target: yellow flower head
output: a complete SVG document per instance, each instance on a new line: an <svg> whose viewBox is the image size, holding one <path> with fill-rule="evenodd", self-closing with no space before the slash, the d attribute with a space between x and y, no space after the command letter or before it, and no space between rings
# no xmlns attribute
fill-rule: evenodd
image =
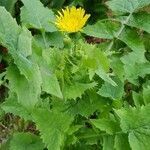
<svg viewBox="0 0 150 150"><path fill-rule="evenodd" d="M85 14L85 10L80 7L81 8L77 8L73 6L74 7L68 8L68 6L65 10L63 9L62 8L62 13L60 12L57 13L60 14L56 16L56 21L55 23L57 26L61 31L65 31L71 33L76 32L81 30L90 16L89 14Z"/></svg>

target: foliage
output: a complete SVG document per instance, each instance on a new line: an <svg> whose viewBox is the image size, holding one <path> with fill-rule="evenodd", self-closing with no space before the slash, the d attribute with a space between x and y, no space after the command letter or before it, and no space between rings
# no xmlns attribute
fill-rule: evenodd
<svg viewBox="0 0 150 150"><path fill-rule="evenodd" d="M150 38L150 14L149 10L150 0L111 0L107 1L97 0L92 1L80 0L63 0L59 1L55 0L4 0L0 5L0 90L0 129L4 129L0 133L1 149L12 150L23 150L27 149L42 150L46 149L51 150L78 150L82 149L93 150L125 150L148 150L150 142L150 73L150 46L149 42ZM71 34L59 31L55 25L57 10L69 6L82 6L91 16L88 23L80 32ZM93 43L89 45L88 38L95 39Z"/></svg>

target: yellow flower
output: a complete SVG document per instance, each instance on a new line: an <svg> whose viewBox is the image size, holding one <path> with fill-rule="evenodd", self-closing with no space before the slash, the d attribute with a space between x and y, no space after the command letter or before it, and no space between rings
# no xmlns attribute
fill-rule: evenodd
<svg viewBox="0 0 150 150"><path fill-rule="evenodd" d="M81 30L90 16L89 14L85 14L85 10L80 7L81 8L77 8L73 6L74 7L68 8L68 6L65 10L63 9L62 8L62 13L60 12L57 13L60 14L56 16L56 21L55 23L57 26L61 31L65 31L71 33L79 31L81 31Z"/></svg>

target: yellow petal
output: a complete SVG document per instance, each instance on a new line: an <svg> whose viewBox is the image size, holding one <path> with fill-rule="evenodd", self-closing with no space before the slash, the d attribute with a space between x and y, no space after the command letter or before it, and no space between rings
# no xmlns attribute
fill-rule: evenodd
<svg viewBox="0 0 150 150"><path fill-rule="evenodd" d="M56 17L56 21L55 23L58 28L62 31L65 31L70 33L73 32L77 32L81 30L90 16L90 15L85 14L85 10L80 7L81 8L77 8L74 6L70 7L72 8L67 7L64 9L62 9L62 14L59 10L58 13L58 15Z"/></svg>

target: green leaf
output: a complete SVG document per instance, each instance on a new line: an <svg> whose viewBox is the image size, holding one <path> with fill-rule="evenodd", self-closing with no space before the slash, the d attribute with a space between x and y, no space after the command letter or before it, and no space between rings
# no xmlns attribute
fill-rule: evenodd
<svg viewBox="0 0 150 150"><path fill-rule="evenodd" d="M142 52L132 52L127 55L124 55L121 59L124 64L125 64L124 66L125 78L132 82L132 83L136 83L136 81L134 80L138 79L139 75L140 77L144 77L147 74L149 74L149 64L150 63L146 62L145 61L144 53Z"/></svg>
<svg viewBox="0 0 150 150"><path fill-rule="evenodd" d="M120 1L116 0L112 0L108 2L107 1L107 6L108 4L109 8L115 12L120 13L132 13L143 7L148 6L150 3L150 1L148 0L118 0Z"/></svg>
<svg viewBox="0 0 150 150"><path fill-rule="evenodd" d="M122 81L124 81L124 64L121 62L120 57L114 56L112 56L111 59L111 68L113 69L113 73L117 76L118 76L118 78Z"/></svg>
<svg viewBox="0 0 150 150"><path fill-rule="evenodd" d="M131 131L138 130L138 128L144 128L150 124L150 120L149 116L150 110L150 105L146 105L148 106L143 106L139 108L132 107L128 108L123 108L119 110L115 110L115 111L118 115L120 117L121 127L123 131L124 132L126 133Z"/></svg>
<svg viewBox="0 0 150 150"><path fill-rule="evenodd" d="M19 35L18 40L18 44L17 48L18 52L22 54L22 55L26 57L31 55L32 53L32 46L31 48L32 42L32 36L30 32L29 33L29 29L28 31L25 27L23 27L21 33Z"/></svg>
<svg viewBox="0 0 150 150"><path fill-rule="evenodd" d="M126 65L123 66L128 65L134 65L135 63L139 64L146 63L147 62L145 57L144 54L146 52L142 51L135 51L131 52L127 54L122 57L121 58L122 63Z"/></svg>
<svg viewBox="0 0 150 150"><path fill-rule="evenodd" d="M65 142L66 144L65 145L67 146L75 144L77 141L78 143L78 140L75 133L77 133L79 130L80 129L82 128L82 125L74 125L70 127L67 133L68 135L68 137L66 141ZM65 146L64 147L65 149Z"/></svg>
<svg viewBox="0 0 150 150"><path fill-rule="evenodd" d="M134 51L142 51L140 52L145 51L144 45L142 39L139 38L141 37L137 34L136 30L132 29L128 27L125 27L123 31L119 36L118 38L125 43Z"/></svg>
<svg viewBox="0 0 150 150"><path fill-rule="evenodd" d="M132 107L127 109L123 108L119 110L116 110L116 112L118 115L120 119L121 127L124 133L128 133L129 135L129 142L132 149L140 150L142 149L147 150L149 149L150 139L150 116L149 118L150 112L150 105L146 105L148 106L143 106L139 108L136 108Z"/></svg>
<svg viewBox="0 0 150 150"><path fill-rule="evenodd" d="M142 94L141 93L137 93L133 91L132 94L132 96L136 107L137 106L138 107L143 105L144 104Z"/></svg>
<svg viewBox="0 0 150 150"><path fill-rule="evenodd" d="M149 139L150 135L150 129L142 129L144 128L140 129L134 132L131 132L129 136L129 142L132 149L141 150L141 149L148 150L149 150L150 138ZM147 128L146 126L145 128Z"/></svg>
<svg viewBox="0 0 150 150"><path fill-rule="evenodd" d="M7 76L10 81L10 89L16 93L18 97L18 101L24 106L29 107L33 107L36 103L38 101L38 97L41 91L41 75L39 69L39 67L30 60L25 57L31 55L31 34L28 30L24 28L22 29L18 26L16 22L11 16L4 8L0 7L0 14L1 12L0 21L0 41L3 45L7 47L9 52L13 58L15 63L19 69L15 69L17 68L11 66L8 70L8 74ZM30 94L26 96L23 92L27 90ZM23 76L22 76L18 73L20 69L21 74L25 75ZM30 92L29 88L30 89L32 90ZM21 90L22 87L22 92Z"/></svg>
<svg viewBox="0 0 150 150"><path fill-rule="evenodd" d="M51 33L45 35L48 35L46 36L47 40L47 42L48 40L50 44L48 45L60 48L63 48L64 45L63 40L63 34L59 32L55 32L53 33L49 34Z"/></svg>
<svg viewBox="0 0 150 150"><path fill-rule="evenodd" d="M15 20L16 19L13 19L11 15L10 16L10 12L9 14L4 7L0 7L0 15L1 13L0 18L0 43L4 45L5 46L10 47L8 48L14 49L15 46L16 48L17 43L16 45L17 41L17 38L20 31L20 29L17 24Z"/></svg>
<svg viewBox="0 0 150 150"><path fill-rule="evenodd" d="M77 136L78 138L78 140L79 138L81 142L79 143L80 142L75 143L78 144L78 143L83 146L81 149L84 149L86 144L87 145L91 146L92 147L88 149L90 150L94 149L98 146L99 147L100 147L97 143L97 141L101 138L99 134L93 129L92 128L88 128L83 125L83 128L80 129ZM94 148L93 149L94 144L96 147Z"/></svg>
<svg viewBox="0 0 150 150"><path fill-rule="evenodd" d="M15 133L13 136L13 137L10 142L10 150L28 150L26 149L31 150L40 150L44 149L44 145L39 137L30 133Z"/></svg>
<svg viewBox="0 0 150 150"><path fill-rule="evenodd" d="M101 97L94 91L95 92L90 91L87 96L83 96L81 100L80 98L77 102L74 102L74 104L70 106L69 104L68 108L69 106L68 112L74 115L80 114L81 115L87 118L95 112L98 111L103 111L101 110L105 109L105 105L107 104L107 100ZM57 105L58 107L58 104L54 104ZM63 108L64 110L64 107Z"/></svg>
<svg viewBox="0 0 150 150"><path fill-rule="evenodd" d="M64 89L64 93L62 94L64 94L64 98L67 99L76 99L77 97L81 97L87 89L90 89L96 86L97 84L95 82L89 83L80 83L76 82L71 85L65 85Z"/></svg>
<svg viewBox="0 0 150 150"><path fill-rule="evenodd" d="M115 150L131 150L128 140L128 136L125 134L119 134L115 136L115 142L114 146Z"/></svg>
<svg viewBox="0 0 150 150"><path fill-rule="evenodd" d="M89 73L89 77L91 81L93 77L96 74L103 79L103 80L108 82L114 85L115 85L115 84L112 79L111 79L107 73L108 72L109 72L110 67L110 63L108 58L105 53L101 50L92 45L88 44L82 44L82 48L84 52L85 50L85 56L84 56L82 61L83 61L82 65L84 66L82 67L88 68Z"/></svg>
<svg viewBox="0 0 150 150"><path fill-rule="evenodd" d="M43 48L45 48L47 46L53 46L59 48L63 48L64 44L63 43L63 35L59 32L53 32L51 33L46 33L45 36L45 42L44 40L42 36L43 35L38 35L34 36L34 38L39 45Z"/></svg>
<svg viewBox="0 0 150 150"><path fill-rule="evenodd" d="M98 21L96 24L92 25L88 25L84 28L82 32L86 34L87 35L99 38L109 39L113 39L115 35L115 34L119 29L120 25L118 23L107 20L102 20L104 21Z"/></svg>
<svg viewBox="0 0 150 150"><path fill-rule="evenodd" d="M99 68L100 69L96 70L96 74L105 81L109 83L114 86L117 86L117 84L111 79L107 73L105 73L103 69Z"/></svg>
<svg viewBox="0 0 150 150"><path fill-rule="evenodd" d="M105 82L99 90L98 93L99 94L102 96L111 98L115 100L116 99L121 99L123 95L124 89L124 83L119 80L120 79L115 78L114 80L117 85L118 86L113 86L107 82Z"/></svg>
<svg viewBox="0 0 150 150"><path fill-rule="evenodd" d="M33 117L38 129L39 129L41 136L41 137L46 145L48 149L49 150L60 150L62 147L64 143L68 129L73 120L72 117L66 114L61 112L61 113L52 112L45 109L38 109L33 113Z"/></svg>
<svg viewBox="0 0 150 150"><path fill-rule="evenodd" d="M86 47L84 47L85 51L85 55L86 54L84 58L83 59L83 63L84 67L87 67L91 69L95 69L95 70L100 67L101 68L106 72L108 72L110 67L110 63L108 58L104 52L92 45L86 44L82 45Z"/></svg>
<svg viewBox="0 0 150 150"><path fill-rule="evenodd" d="M7 10L8 11L12 14L13 14L14 10L15 2L16 4L17 0L4 0L0 1L0 6L4 6Z"/></svg>
<svg viewBox="0 0 150 150"><path fill-rule="evenodd" d="M41 91L40 86L38 82L40 82L40 80L34 79L32 82L31 80L29 81L22 75L20 73L18 69L15 65L12 65L7 68L7 73L6 77L9 81L9 87L12 92L16 93L18 98L18 102L24 106L29 109L29 108L33 108L34 106L38 101L39 96ZM26 92L27 94L24 93Z"/></svg>
<svg viewBox="0 0 150 150"><path fill-rule="evenodd" d="M51 49L46 49L42 51L42 59L45 59L41 61L46 61L46 65L50 66L48 67L50 71L52 71L54 73L58 70L56 69L60 69L61 67L62 71L65 65L65 56L64 52L57 48L49 48Z"/></svg>
<svg viewBox="0 0 150 150"><path fill-rule="evenodd" d="M24 5L21 10L21 19L22 23L28 27L29 28L35 28L41 30L43 30L47 32L52 32L56 31L56 28L54 24L55 19L54 14L52 11L47 8L44 8L43 4L39 1L41 0L22 0L22 1ZM35 6L37 7L34 7Z"/></svg>
<svg viewBox="0 0 150 150"><path fill-rule="evenodd" d="M0 20L0 43L8 48L8 52L10 53L13 58L15 63L19 69L22 75L23 73L28 80L32 80L36 77L35 76L39 79L40 79L39 70L38 66L35 64L30 60L25 57L28 56L31 54L31 33L25 28L21 29L17 24L16 22L11 16L4 8L0 7L0 15L1 13Z"/></svg>
<svg viewBox="0 0 150 150"><path fill-rule="evenodd" d="M135 27L139 29L147 32L150 33L150 27L149 29L150 23L150 14L146 12L140 12L138 13L132 14L128 22L127 23L128 27L129 26ZM123 16L122 18L121 16L121 20L123 23L124 19L125 21L127 17Z"/></svg>
<svg viewBox="0 0 150 150"><path fill-rule="evenodd" d="M93 119L91 120L92 124L102 131L104 131L109 134L112 135L118 131L119 131L119 124L115 121L109 118L110 119L103 118L101 119Z"/></svg>
<svg viewBox="0 0 150 150"><path fill-rule="evenodd" d="M27 109L17 102L17 96L15 94L11 95L13 94L9 94L9 98L4 101L6 102L4 102L0 105L1 107L5 112L6 113L11 113L20 117L26 120L32 120L30 113Z"/></svg>
<svg viewBox="0 0 150 150"><path fill-rule="evenodd" d="M114 146L114 136L106 135L107 136L103 136L103 150L112 150Z"/></svg>
<svg viewBox="0 0 150 150"><path fill-rule="evenodd" d="M138 77L142 77L143 79L148 73L149 75L150 69L150 63L146 62L148 63L141 63L137 64L139 63L132 64L128 64L124 66L125 72L125 78L127 79L132 83L137 84L136 79L137 81Z"/></svg>
<svg viewBox="0 0 150 150"><path fill-rule="evenodd" d="M19 69L21 74L25 76L27 80L36 84L35 86L40 87L41 85L41 76L40 71L38 65L29 60L22 55L20 54L15 53L17 54L13 55L15 63Z"/></svg>
<svg viewBox="0 0 150 150"><path fill-rule="evenodd" d="M145 105L149 104L150 102L150 86L146 86L148 87L144 87L143 90L143 97Z"/></svg>
<svg viewBox="0 0 150 150"><path fill-rule="evenodd" d="M52 73L48 71L48 69L41 68L42 80L42 90L46 92L62 99L63 97L60 87L58 80L55 74Z"/></svg>

